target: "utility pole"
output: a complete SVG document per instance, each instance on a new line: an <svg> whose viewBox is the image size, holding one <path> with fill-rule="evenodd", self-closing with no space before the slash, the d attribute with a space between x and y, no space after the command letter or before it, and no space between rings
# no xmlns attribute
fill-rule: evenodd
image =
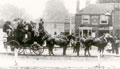
<svg viewBox="0 0 120 69"><path fill-rule="evenodd" d="M79 0L77 0L76 3L76 11L78 14L80 7L79 9L80 4L79 6Z"/></svg>
<svg viewBox="0 0 120 69"><path fill-rule="evenodd" d="M114 3L113 8L114 6L113 11L113 22L112 20L113 32L112 32L114 36L115 32L114 28L115 20L115 8L116 0L113 0Z"/></svg>
<svg viewBox="0 0 120 69"><path fill-rule="evenodd" d="M70 36L72 34L72 30L71 26L72 22L72 16L70 16Z"/></svg>

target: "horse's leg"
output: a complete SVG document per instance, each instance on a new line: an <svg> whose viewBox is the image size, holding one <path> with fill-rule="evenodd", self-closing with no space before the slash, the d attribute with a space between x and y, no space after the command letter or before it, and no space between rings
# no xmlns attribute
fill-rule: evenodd
<svg viewBox="0 0 120 69"><path fill-rule="evenodd" d="M54 57L54 55L53 50L54 46L51 48L51 52Z"/></svg>
<svg viewBox="0 0 120 69"><path fill-rule="evenodd" d="M75 46L75 54L77 51L77 46Z"/></svg>
<svg viewBox="0 0 120 69"><path fill-rule="evenodd" d="M49 48L49 56L51 56L51 50Z"/></svg>
<svg viewBox="0 0 120 69"><path fill-rule="evenodd" d="M85 46L84 52L85 50L84 54L86 57L87 48Z"/></svg>
<svg viewBox="0 0 120 69"><path fill-rule="evenodd" d="M54 56L53 50L54 46L50 46L50 51L53 56Z"/></svg>
<svg viewBox="0 0 120 69"><path fill-rule="evenodd" d="M26 49L24 46L23 50L24 49L23 53L25 56L26 52L25 49Z"/></svg>
<svg viewBox="0 0 120 69"><path fill-rule="evenodd" d="M112 52L114 55L114 47L112 43Z"/></svg>
<svg viewBox="0 0 120 69"><path fill-rule="evenodd" d="M75 47L73 45L73 53L75 53Z"/></svg>
<svg viewBox="0 0 120 69"><path fill-rule="evenodd" d="M65 46L63 46L63 55L67 55L66 54L67 45Z"/></svg>
<svg viewBox="0 0 120 69"><path fill-rule="evenodd" d="M77 56L79 56L79 54L80 46L77 46L76 48L77 52Z"/></svg>
<svg viewBox="0 0 120 69"><path fill-rule="evenodd" d="M52 55L52 48L50 46L50 55Z"/></svg>
<svg viewBox="0 0 120 69"><path fill-rule="evenodd" d="M50 52L50 47L47 45L49 56L51 55Z"/></svg>
<svg viewBox="0 0 120 69"><path fill-rule="evenodd" d="M73 46L73 53L76 53L76 46Z"/></svg>
<svg viewBox="0 0 120 69"><path fill-rule="evenodd" d="M103 58L104 54L103 56L104 50L105 49L101 49L101 55Z"/></svg>
<svg viewBox="0 0 120 69"><path fill-rule="evenodd" d="M119 44L116 44L115 49L116 54L119 54L118 45Z"/></svg>
<svg viewBox="0 0 120 69"><path fill-rule="evenodd" d="M89 56L91 56L89 49L89 46L87 49Z"/></svg>

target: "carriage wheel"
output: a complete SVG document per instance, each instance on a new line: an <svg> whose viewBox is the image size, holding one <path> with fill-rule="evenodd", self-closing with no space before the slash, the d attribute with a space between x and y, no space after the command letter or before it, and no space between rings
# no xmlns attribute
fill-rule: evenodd
<svg viewBox="0 0 120 69"><path fill-rule="evenodd" d="M43 52L44 51L44 47L43 47L38 44L33 44L31 45L31 49L30 49L32 54L32 52L36 55L41 55Z"/></svg>
<svg viewBox="0 0 120 69"><path fill-rule="evenodd" d="M6 44L9 45L10 45L11 51L14 51L15 48L18 49L20 45L17 41L13 40L10 41Z"/></svg>
<svg viewBox="0 0 120 69"><path fill-rule="evenodd" d="M21 54L25 52L25 49L22 47L21 46L18 50L18 54Z"/></svg>

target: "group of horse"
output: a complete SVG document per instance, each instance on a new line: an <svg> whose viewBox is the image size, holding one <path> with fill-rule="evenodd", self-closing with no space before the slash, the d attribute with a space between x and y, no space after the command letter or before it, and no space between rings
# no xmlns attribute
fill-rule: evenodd
<svg viewBox="0 0 120 69"><path fill-rule="evenodd" d="M21 46L26 46L26 43L28 47L35 43L35 42L41 46L43 46L43 45L46 41L46 46L48 49L49 55L54 55L53 50L55 45L57 45L63 48L63 55L66 55L66 51L68 46L70 45L70 43L73 48L73 52L77 52L77 56L79 56L79 52L81 47L84 47L85 52L84 55L86 56L87 51L88 53L88 55L91 56L90 51L89 53L89 48L90 50L91 46L95 46L98 47L98 51L103 52L104 52L104 49L110 41L111 45L112 43L112 50L114 53L114 50L118 55L118 51L116 52L116 48L118 50L118 45L115 45L119 43L120 42L116 43L116 39L114 39L114 37L107 33L99 37L95 38L88 38L80 37L76 37L73 35L64 35L58 38L57 37L53 37L49 34L48 33L44 28L44 26L42 29L38 29L40 30L33 28L36 26L32 27L32 25L30 28L30 24L26 24L24 28L23 29L21 22L17 27L17 29L14 29L14 32L13 29L11 33L9 30L9 33L13 34L10 36L8 36L7 40L9 41L13 40L13 39L19 43L20 43ZM16 48L18 48L17 46Z"/></svg>
<svg viewBox="0 0 120 69"><path fill-rule="evenodd" d="M108 46L110 46L108 47L112 49L108 49L105 51L111 51L113 53L119 54L119 42L120 42L118 38L116 39L117 38L113 36L108 33L103 34L102 36L95 38L90 38L92 37L88 38L86 38L80 37L82 38L77 38L76 40L72 42L72 45L74 49L74 51L76 51L78 56L79 56L79 52L82 45L84 48L85 53L84 51L84 53L85 57L87 52L88 52L88 56L91 56L90 51L89 51L92 46L94 46L98 47L98 51L101 53L104 53L105 48ZM107 45L110 43L112 45Z"/></svg>

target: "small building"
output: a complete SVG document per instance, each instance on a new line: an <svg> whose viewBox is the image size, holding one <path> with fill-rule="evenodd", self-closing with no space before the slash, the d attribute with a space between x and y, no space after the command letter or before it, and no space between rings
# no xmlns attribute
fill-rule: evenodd
<svg viewBox="0 0 120 69"><path fill-rule="evenodd" d="M108 33L113 34L114 30L119 29L120 27L120 10L117 6L117 9L113 3L101 3L99 4L91 4L87 6L83 9L81 10L77 13L76 12L75 19L75 28L76 36L85 36L90 37L88 36L94 37L103 35L104 33Z"/></svg>
<svg viewBox="0 0 120 69"><path fill-rule="evenodd" d="M60 35L61 33L65 33L66 35L69 34L70 30L70 23L68 22L46 22L44 25L45 28L49 34L52 34L50 35L54 37L56 35ZM74 34L74 28L75 24L73 22L71 25L71 29Z"/></svg>

